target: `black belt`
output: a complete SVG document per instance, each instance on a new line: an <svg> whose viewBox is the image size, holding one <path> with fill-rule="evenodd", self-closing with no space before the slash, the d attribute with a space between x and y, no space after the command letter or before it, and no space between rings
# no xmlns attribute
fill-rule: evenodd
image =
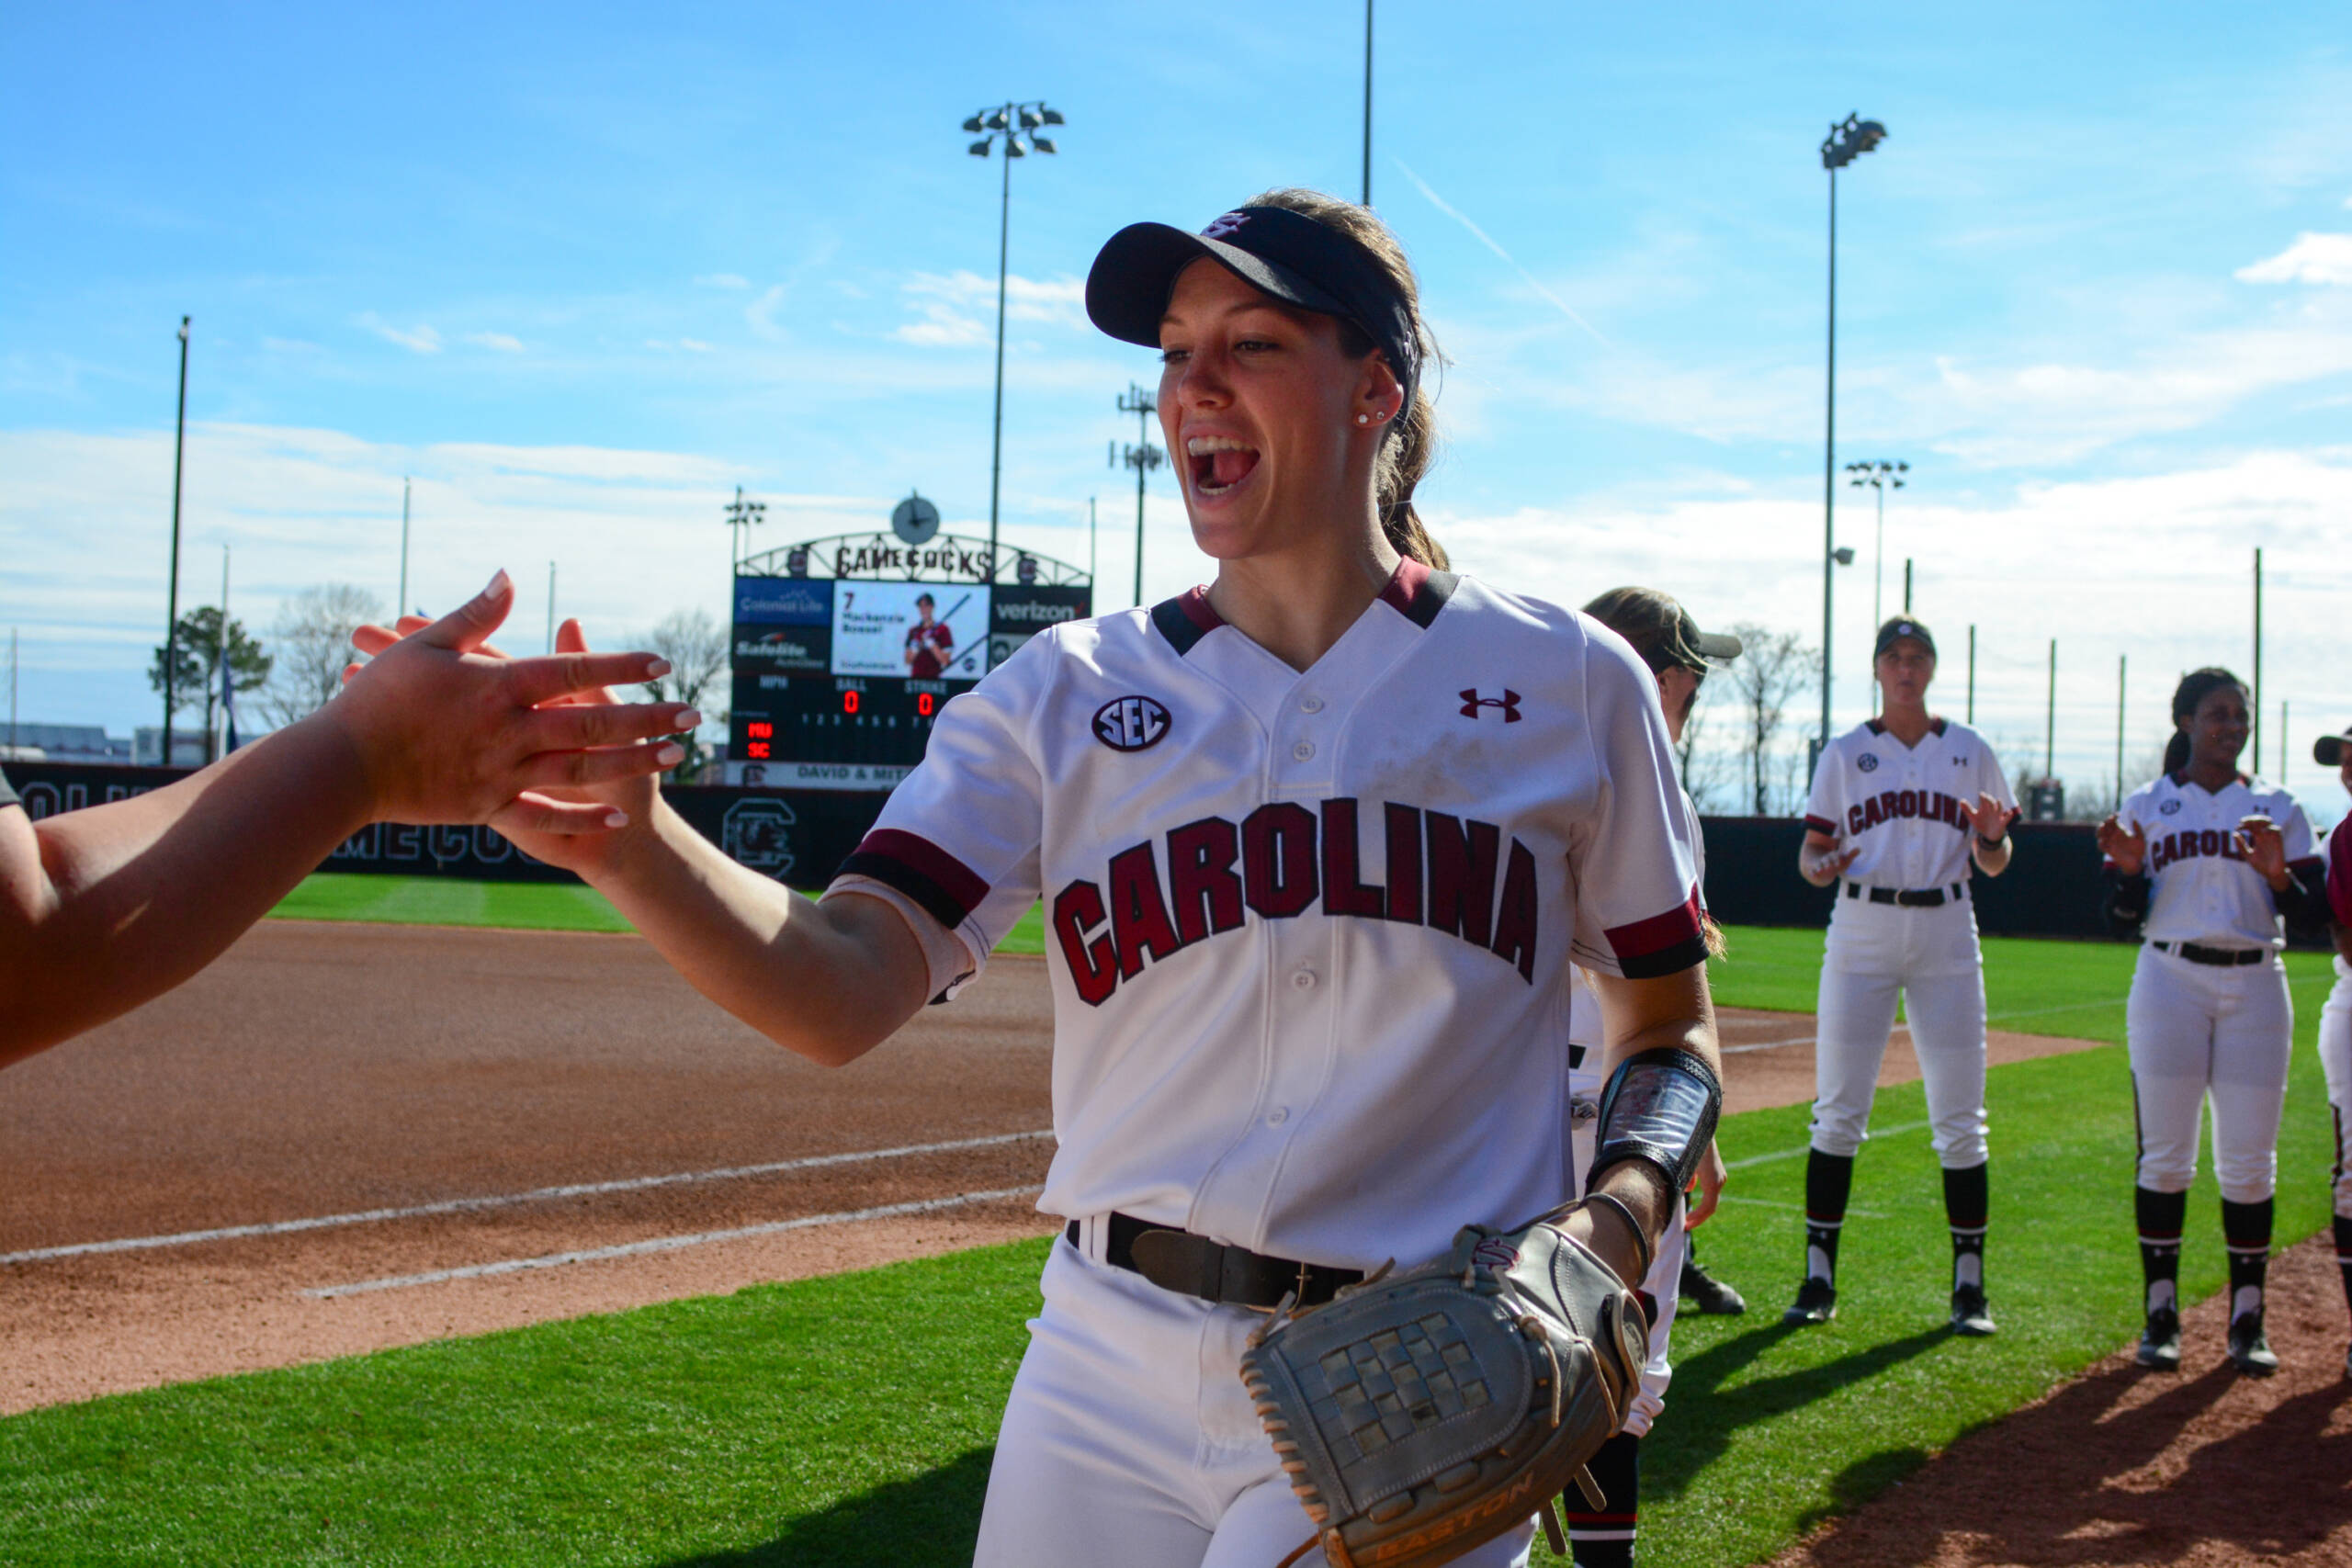
<svg viewBox="0 0 2352 1568"><path fill-rule="evenodd" d="M2212 966L2242 966L2264 962L2271 956L2270 948L2235 949L2217 948L2197 943L2154 941L2147 944L2158 951L2177 955L2195 964Z"/></svg>
<svg viewBox="0 0 2352 1568"><path fill-rule="evenodd" d="M1860 898L1866 895L1870 903L1905 907L1932 908L1961 901L1966 897L1966 884L1956 881L1946 887L1917 889L1903 889L1864 885L1849 880L1846 885L1846 896L1849 898Z"/></svg>
<svg viewBox="0 0 2352 1568"><path fill-rule="evenodd" d="M1297 1292L1301 1305L1317 1305L1330 1301L1339 1289L1363 1280L1362 1270L1313 1265L1261 1255L1239 1247L1220 1244L1182 1230L1154 1225L1119 1212L1108 1216L1104 1261L1135 1272L1162 1288L1211 1302L1272 1310L1289 1292ZM1080 1244L1081 1224L1072 1219L1064 1234L1073 1247Z"/></svg>

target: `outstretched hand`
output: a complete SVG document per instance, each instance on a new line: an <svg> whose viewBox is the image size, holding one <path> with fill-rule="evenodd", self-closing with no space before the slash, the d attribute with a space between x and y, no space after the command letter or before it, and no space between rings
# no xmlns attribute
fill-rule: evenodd
<svg viewBox="0 0 2352 1568"><path fill-rule="evenodd" d="M2283 886L2288 877L2287 860L2282 831L2267 816L2254 814L2243 817L2233 834L2236 846L2250 868L2262 875L2275 889Z"/></svg>
<svg viewBox="0 0 2352 1568"><path fill-rule="evenodd" d="M2097 830L2098 844L2103 854L2125 875L2138 875L2143 867L2147 846L2145 829L2135 823L2128 832L2124 829L2118 816L2110 813L2099 825Z"/></svg>
<svg viewBox="0 0 2352 1568"><path fill-rule="evenodd" d="M1723 1190L1728 1179L1728 1169L1716 1142L1711 1139L1707 1151L1698 1168L1696 1176L1696 1199L1688 1204L1684 1225L1686 1230L1695 1229L1712 1216L1719 1205Z"/></svg>
<svg viewBox="0 0 2352 1568"><path fill-rule="evenodd" d="M2006 835L2017 813L1987 793L1980 792L1977 803L1964 807L1980 840L1997 844Z"/></svg>
<svg viewBox="0 0 2352 1568"><path fill-rule="evenodd" d="M481 594L436 622L404 616L401 632L369 625L354 633L354 644L373 660L345 671L345 690L318 716L341 732L359 761L372 819L418 823L489 823L544 860L539 847L623 827L632 817L626 804L595 792L634 783L650 794L651 775L680 760L683 749L660 739L698 724L699 716L681 703L616 705L605 690L607 684L645 681L668 671L668 662L646 652L589 655L574 633L575 646L553 657L508 660L487 642L514 606L512 580L502 570Z"/></svg>

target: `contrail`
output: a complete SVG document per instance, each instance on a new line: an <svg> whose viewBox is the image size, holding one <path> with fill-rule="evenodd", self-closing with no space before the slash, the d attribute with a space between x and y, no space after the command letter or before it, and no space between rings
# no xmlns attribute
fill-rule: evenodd
<svg viewBox="0 0 2352 1568"><path fill-rule="evenodd" d="M1400 159L1392 158L1393 163L1431 204L1464 226L1487 248L1515 270L1533 288L1593 339L1606 346L1614 346L1563 299L1544 284L1472 220L1441 197L1423 179Z"/></svg>

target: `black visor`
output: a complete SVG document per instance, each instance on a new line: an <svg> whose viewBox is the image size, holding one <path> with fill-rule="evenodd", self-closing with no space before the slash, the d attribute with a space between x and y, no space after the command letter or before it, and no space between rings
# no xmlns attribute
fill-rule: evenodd
<svg viewBox="0 0 2352 1568"><path fill-rule="evenodd" d="M1197 235L1159 223L1136 223L1108 240L1091 267L1086 287L1087 313L1099 328L1116 339L1148 347L1159 347L1159 327L1179 274L1195 260L1212 258L1259 290L1291 306L1351 321L1374 340L1401 384L1408 409L1421 367L1409 309L1382 266L1363 246L1312 218L1278 207L1245 207L1217 218Z"/></svg>

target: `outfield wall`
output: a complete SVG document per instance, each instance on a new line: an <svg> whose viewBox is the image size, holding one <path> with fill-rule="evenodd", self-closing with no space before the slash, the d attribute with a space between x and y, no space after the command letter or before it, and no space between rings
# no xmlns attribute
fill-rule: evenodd
<svg viewBox="0 0 2352 1568"><path fill-rule="evenodd" d="M695 829L745 864L797 886L820 887L870 827L884 797L880 794L760 787L670 787L664 797ZM1995 934L2098 938L2107 935L2099 912L2099 855L2090 825L2018 823L2013 830L2018 850L2010 869L2000 878L1972 877L1980 929ZM1816 927L1826 924L1833 892L1807 886L1793 869L1804 826L1797 818L1707 818L1708 906L1725 924ZM488 828L421 828L382 824L363 830L337 849L321 869L339 872L439 875L478 880L570 881L571 874L530 859ZM185 777L187 770L14 762L6 770L34 817L117 799Z"/></svg>

